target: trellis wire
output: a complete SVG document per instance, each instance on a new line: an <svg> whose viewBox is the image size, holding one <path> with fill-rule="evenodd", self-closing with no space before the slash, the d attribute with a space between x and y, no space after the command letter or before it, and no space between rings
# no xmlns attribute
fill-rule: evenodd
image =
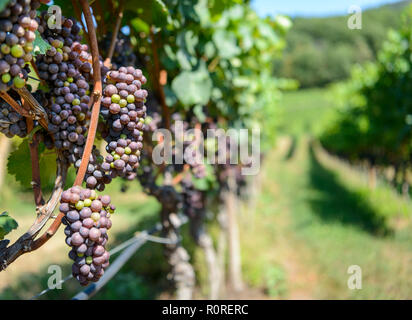
<svg viewBox="0 0 412 320"><path fill-rule="evenodd" d="M162 229L162 225L157 222L156 226L149 231L143 231L136 242L128 247L124 251L109 267L98 282L90 285L85 289L74 296L71 300L86 300L90 298L98 292L110 279L114 277L121 268L133 255L146 241L153 241L159 243L175 243L181 240L174 241L170 241L170 239L157 237L152 236L152 234ZM187 216L179 215L180 222L180 226L185 224L188 220Z"/></svg>
<svg viewBox="0 0 412 320"><path fill-rule="evenodd" d="M149 230L145 230L132 237L109 251L110 255L113 255L123 250L125 250L110 266L99 282L90 285L84 290L80 292L71 299L78 300L84 300L89 298L99 291L120 269L143 244L148 241L163 244L173 244L181 240L171 240L171 239L154 236L152 234L161 231L162 227L160 223L157 223L154 227ZM31 298L30 300L36 299L50 291L55 289L55 287L45 289ZM64 283L74 277L71 274L58 282L56 286ZM186 216L178 216L183 226L188 220Z"/></svg>

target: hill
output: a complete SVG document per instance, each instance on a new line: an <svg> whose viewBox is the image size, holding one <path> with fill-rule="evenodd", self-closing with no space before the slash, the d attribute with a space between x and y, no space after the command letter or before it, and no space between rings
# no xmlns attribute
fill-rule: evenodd
<svg viewBox="0 0 412 320"><path fill-rule="evenodd" d="M296 18L292 20L294 24L287 37L288 45L284 57L276 63L275 76L297 79L303 88L308 87L324 86L332 82L342 80L348 77L353 64L374 60L379 49L382 45L390 28L396 29L400 26L402 13L407 9L412 1L408 0L367 10L362 13L362 30L352 30L347 27L347 22L349 15L321 18Z"/></svg>

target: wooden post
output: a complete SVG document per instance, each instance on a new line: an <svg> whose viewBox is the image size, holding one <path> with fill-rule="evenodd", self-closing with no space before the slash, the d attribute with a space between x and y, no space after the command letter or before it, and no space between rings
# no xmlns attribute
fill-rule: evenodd
<svg viewBox="0 0 412 320"><path fill-rule="evenodd" d="M241 291L243 287L241 264L241 257L240 244L238 224L237 217L238 209L235 174L234 168L230 168L228 178L228 191L226 197L226 207L228 227L229 257L229 282L231 286L234 291Z"/></svg>

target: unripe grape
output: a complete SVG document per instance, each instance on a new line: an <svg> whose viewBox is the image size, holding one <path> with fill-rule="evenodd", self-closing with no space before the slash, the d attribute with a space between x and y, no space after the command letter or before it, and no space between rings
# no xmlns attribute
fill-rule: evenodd
<svg viewBox="0 0 412 320"><path fill-rule="evenodd" d="M95 222L99 221L100 217L100 214L97 212L93 212L91 216L91 220L92 218L94 222Z"/></svg>

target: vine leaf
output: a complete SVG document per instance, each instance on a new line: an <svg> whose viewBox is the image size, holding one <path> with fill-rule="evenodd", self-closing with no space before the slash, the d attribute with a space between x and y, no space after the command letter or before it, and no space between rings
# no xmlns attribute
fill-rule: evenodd
<svg viewBox="0 0 412 320"><path fill-rule="evenodd" d="M240 54L241 53L241 49L239 47L237 43L236 37L234 33L226 31L227 30L219 30L215 32L213 36L213 40L219 53L219 56L224 59L229 59L234 57Z"/></svg>
<svg viewBox="0 0 412 320"><path fill-rule="evenodd" d="M197 105L197 104L202 105L206 104L209 100L211 95L212 89L212 82L209 76L207 69L202 62L201 65L197 70L191 71L183 71L173 80L172 84L172 88L175 94L182 104L186 106Z"/></svg>
<svg viewBox="0 0 412 320"><path fill-rule="evenodd" d="M0 0L0 12L3 11L9 2L9 0Z"/></svg>
<svg viewBox="0 0 412 320"><path fill-rule="evenodd" d="M155 25L161 27L167 24L170 19L170 15L166 5L165 5L163 1L159 0L148 0L139 2L138 6L139 6L138 12L140 13L140 21L135 21L135 24L131 24L134 28L138 28L143 26L142 22L144 22L148 25ZM135 11L137 6L135 1L127 1L124 9L129 10Z"/></svg>
<svg viewBox="0 0 412 320"><path fill-rule="evenodd" d="M215 186L216 182L216 178L214 174L214 170L213 169L209 164L205 163L206 173L204 177L202 178L196 178L193 174L192 179L192 180L194 187L198 190L203 191L212 190Z"/></svg>
<svg viewBox="0 0 412 320"><path fill-rule="evenodd" d="M45 41L44 40L41 36L39 32L36 29L35 34L35 39L33 43L33 52L35 56L39 54L45 54L47 50L51 48L51 45Z"/></svg>
<svg viewBox="0 0 412 320"><path fill-rule="evenodd" d="M7 212L4 212L0 214L0 240L3 240L5 235L6 235L12 231L13 229L17 229L18 225L18 224L12 217L11 218Z"/></svg>
<svg viewBox="0 0 412 320"><path fill-rule="evenodd" d="M29 186L31 181L31 164L29 155L30 153L27 140L25 140L12 152L11 152L8 158L7 168L9 173L14 176L17 181L23 186Z"/></svg>
<svg viewBox="0 0 412 320"><path fill-rule="evenodd" d="M28 144L28 139L24 139L20 144L13 152L11 152L8 158L7 167L9 173L15 177L16 181L20 183L24 188L29 188L31 184L32 175L31 168L31 160L29 156L30 152ZM48 155L44 153L45 149L44 144L41 143L39 146L39 150L40 158L39 164L41 169L41 179L46 187L53 183L53 177L56 169L55 158L52 154Z"/></svg>

